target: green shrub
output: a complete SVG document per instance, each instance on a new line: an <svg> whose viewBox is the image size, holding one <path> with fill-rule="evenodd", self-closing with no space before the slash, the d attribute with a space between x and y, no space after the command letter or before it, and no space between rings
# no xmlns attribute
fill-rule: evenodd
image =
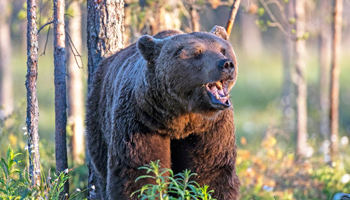
<svg viewBox="0 0 350 200"><path fill-rule="evenodd" d="M190 170L186 170L182 173L174 175L171 169L164 168L160 168L159 160L138 168L141 170L147 170L147 175L143 175L137 178L135 182L139 181L141 179L154 179L157 184L146 184L140 189L134 192L131 196L136 195L134 194L139 193L138 197L142 200L178 200L189 200L193 199L206 200L215 200L210 195L215 191L208 191L209 186L205 184L202 188L197 182L190 180L192 176L196 176L196 174L191 172Z"/></svg>
<svg viewBox="0 0 350 200"><path fill-rule="evenodd" d="M65 182L70 178L68 175L68 169L58 175L54 174L53 180L50 176L50 171L49 171L47 179L42 172L41 180L41 184L38 186L33 186L29 177L29 171L19 169L18 164L22 163L15 158L21 154L19 153L14 153L14 152L9 145L7 152L7 159L1 158L0 169L0 199L9 200L25 199L26 200L49 199L47 200L72 199L77 198L82 192L78 190L68 197L68 194L60 197L60 194L63 190Z"/></svg>

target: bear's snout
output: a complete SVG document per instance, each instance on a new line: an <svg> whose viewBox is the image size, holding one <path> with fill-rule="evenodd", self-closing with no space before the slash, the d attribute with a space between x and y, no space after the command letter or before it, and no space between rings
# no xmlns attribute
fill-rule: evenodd
<svg viewBox="0 0 350 200"><path fill-rule="evenodd" d="M235 67L233 63L230 59L223 59L218 62L218 68L222 71L226 73L227 73L228 77L231 77L228 79L234 79L234 73Z"/></svg>
<svg viewBox="0 0 350 200"><path fill-rule="evenodd" d="M230 74L232 73L234 69L234 65L232 61L229 59L222 59L224 60L220 60L218 64L218 68L221 70Z"/></svg>

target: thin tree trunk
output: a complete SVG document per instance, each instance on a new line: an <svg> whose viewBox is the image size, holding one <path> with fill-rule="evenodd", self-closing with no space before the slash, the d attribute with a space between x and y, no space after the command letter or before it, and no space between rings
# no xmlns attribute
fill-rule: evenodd
<svg viewBox="0 0 350 200"><path fill-rule="evenodd" d="M200 17L197 10L195 3L196 3L195 0L190 0L189 2L190 24L192 31L197 32L201 31L200 30Z"/></svg>
<svg viewBox="0 0 350 200"><path fill-rule="evenodd" d="M55 144L56 166L56 171L60 173L68 168L67 153L66 134L67 116L66 93L66 69L65 46L65 27L64 18L65 4L64 0L54 0L54 65L54 73L55 95ZM64 187L62 194L68 193L69 189L68 180Z"/></svg>
<svg viewBox="0 0 350 200"><path fill-rule="evenodd" d="M306 153L307 141L307 88L306 77L305 72L306 74L305 53L306 53L305 48L306 48L305 43L305 39L303 38L305 31L305 0L295 0L296 26L296 32L297 40L295 46L296 73L297 95L296 105L297 107L297 147L296 152L297 156L304 157Z"/></svg>
<svg viewBox="0 0 350 200"><path fill-rule="evenodd" d="M232 5L229 18L227 24L226 29L228 37L230 36L232 28L234 24L235 19L238 11L241 0L234 0L233 4Z"/></svg>
<svg viewBox="0 0 350 200"><path fill-rule="evenodd" d="M241 37L242 47L244 52L248 52L252 56L256 55L255 56L260 54L262 50L262 43L261 32L258 27L255 23L257 17L255 15L245 14L240 16L241 25L241 32Z"/></svg>
<svg viewBox="0 0 350 200"><path fill-rule="evenodd" d="M343 2L342 0L335 0L334 11L334 15L332 27L332 52L331 75L331 82L330 105L330 118L331 140L331 157L333 161L337 159L338 155L338 145L339 113L339 71L340 73L339 59L341 43L341 26L342 22Z"/></svg>
<svg viewBox="0 0 350 200"><path fill-rule="evenodd" d="M329 71L329 44L330 32L329 27L326 23L326 17L330 11L329 6L332 4L327 0L322 0L320 7L321 27L319 33L319 46L318 50L319 58L319 92L320 108L319 112L320 126L320 132L323 136L325 140L329 138L329 78L330 80Z"/></svg>
<svg viewBox="0 0 350 200"><path fill-rule="evenodd" d="M89 73L88 80L88 91L90 91L92 81L94 73L102 59L111 55L119 50L123 47L124 40L123 36L124 32L124 0L103 0L99 1L87 1L88 12L87 17L88 17L87 21L88 55L88 69ZM91 164L89 162L89 179L88 177L89 192L88 199L101 199L101 195L97 183L96 175L93 169Z"/></svg>
<svg viewBox="0 0 350 200"><path fill-rule="evenodd" d="M37 34L36 11L36 5L35 0L27 0L27 60L27 72L25 85L27 90L27 116L26 121L28 136L29 167L29 173L31 181L33 186L39 186L41 178L40 173L40 165L39 142L38 125L39 109L38 104L36 84L38 73L38 41Z"/></svg>
<svg viewBox="0 0 350 200"><path fill-rule="evenodd" d="M295 103L293 100L294 92L294 86L292 80L292 74L294 63L294 42L288 37L284 37L283 48L283 75L282 98L282 107L284 115L284 127L287 132L294 132L295 130L294 110L293 108ZM285 10L285 14L288 19L295 16L294 9L293 0L290 0L287 5ZM292 28L289 24L286 28L287 32L291 32Z"/></svg>
<svg viewBox="0 0 350 200"><path fill-rule="evenodd" d="M71 129L72 133L72 156L74 164L78 164L80 165L84 163L85 146L84 145L84 136L83 107L84 103L83 96L82 69L82 65L81 61L79 57L75 57L71 51L67 51L68 59L68 79L67 77L68 85L68 105L69 125ZM81 16L81 2L76 0L75 0L70 4L70 8L73 12L73 17L68 19L68 31L70 35L71 40L74 46L73 49L79 51L74 53L82 53Z"/></svg>
<svg viewBox="0 0 350 200"><path fill-rule="evenodd" d="M11 51L11 47L10 18L10 14L8 8L9 0L0 0L0 11L1 15L0 22L0 76L0 120L3 119L11 114L13 110L13 103L12 80Z"/></svg>

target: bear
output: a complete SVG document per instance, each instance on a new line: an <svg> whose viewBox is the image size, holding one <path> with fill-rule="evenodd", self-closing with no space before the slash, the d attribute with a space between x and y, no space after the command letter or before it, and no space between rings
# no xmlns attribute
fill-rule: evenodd
<svg viewBox="0 0 350 200"><path fill-rule="evenodd" d="M199 32L185 33L175 30L163 31L153 36L145 35L139 38L137 42L107 58L102 61L94 74L87 99L86 114L86 134L88 151L94 171L97 175L102 198L112 200L122 200L137 199L137 195L130 195L147 183L155 183L149 179L142 179L136 182L136 178L146 173L138 168L153 161L160 160L161 168L171 168L175 174L187 169L197 174L193 179L201 185L209 185L209 190L214 190L213 197L219 200L234 200L239 198L239 189L240 183L235 169L236 157L236 147L233 108L229 94L237 78L237 60L225 29L219 26L215 26L210 32Z"/></svg>

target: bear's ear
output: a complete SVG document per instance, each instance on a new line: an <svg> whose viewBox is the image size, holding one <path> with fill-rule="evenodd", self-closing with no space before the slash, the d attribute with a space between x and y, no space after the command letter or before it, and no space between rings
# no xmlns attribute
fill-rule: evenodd
<svg viewBox="0 0 350 200"><path fill-rule="evenodd" d="M160 52L162 40L153 38L154 37L147 35L145 35L138 39L137 43L137 47L139 51L144 58L146 60L149 62L153 62L155 58Z"/></svg>
<svg viewBox="0 0 350 200"><path fill-rule="evenodd" d="M211 33L212 33L218 36L219 37L220 37L225 40L228 40L228 36L225 28L220 26L214 26L210 32Z"/></svg>

